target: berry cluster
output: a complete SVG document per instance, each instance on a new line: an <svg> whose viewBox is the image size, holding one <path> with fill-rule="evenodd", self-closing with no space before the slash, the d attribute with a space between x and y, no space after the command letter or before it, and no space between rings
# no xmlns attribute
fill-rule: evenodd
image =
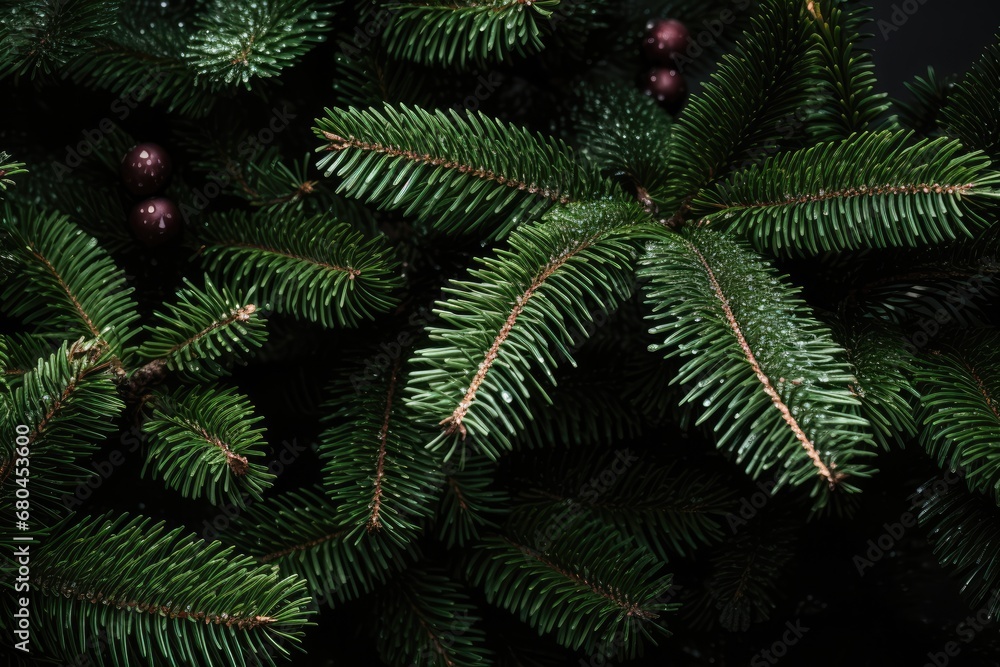
<svg viewBox="0 0 1000 667"><path fill-rule="evenodd" d="M642 80L642 91L654 97L662 107L671 113L676 113L686 99L687 89L684 79L674 63L676 57L686 51L690 43L690 36L685 24L674 19L659 19L648 22L642 50L643 56L653 67L647 71Z"/></svg>
<svg viewBox="0 0 1000 667"><path fill-rule="evenodd" d="M154 143L140 143L130 149L123 158L121 168L121 179L124 186L130 193L142 199L131 208L128 219L129 226L137 240L149 247L157 246L173 238L180 230L181 220L177 206L170 198L155 195L163 189L169 180L172 169L171 161L168 153L160 146Z"/></svg>

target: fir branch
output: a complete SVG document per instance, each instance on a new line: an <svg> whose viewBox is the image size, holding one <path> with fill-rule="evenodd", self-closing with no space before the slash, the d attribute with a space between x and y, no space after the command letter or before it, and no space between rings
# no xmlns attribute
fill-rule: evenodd
<svg viewBox="0 0 1000 667"><path fill-rule="evenodd" d="M949 135L958 137L968 148L983 150L995 159L1000 157L1000 94L995 84L1000 75L1000 35L996 35L994 41L955 87L941 111L942 124Z"/></svg>
<svg viewBox="0 0 1000 667"><path fill-rule="evenodd" d="M493 663L493 654L485 645L485 634L481 628L483 621L468 595L442 572L432 568L407 569L378 597L375 614L379 621L377 636L380 655L387 664L397 667L412 665L425 665L429 667L484 667Z"/></svg>
<svg viewBox="0 0 1000 667"><path fill-rule="evenodd" d="M872 456L870 425L859 413L859 402L847 388L858 381L850 373L844 350L834 343L829 332L813 319L795 290L783 283L768 264L735 241L710 230L692 230L684 236L662 231L646 255L640 274L650 280L645 292L656 325L650 333L667 335L665 341L650 349L668 348L668 356L689 356L676 381L701 378L683 401L702 401L706 409L698 421L715 420L719 447L730 449L753 477L780 464L779 485L812 485L817 508L824 506L829 498L821 489L858 491L849 478L871 476L872 468L856 459Z"/></svg>
<svg viewBox="0 0 1000 667"><path fill-rule="evenodd" d="M108 356L99 352L100 348L81 339L71 346L65 343L56 351L36 361L35 367L23 375L9 397L8 410L0 418L0 425L4 440L0 452L0 507L11 507L15 498L14 480L11 476L15 459L15 435L24 436L22 443L29 450L32 519L43 525L64 513L66 508L56 504L67 491L93 475L95 471L81 467L80 462L97 451L99 445L115 427L113 421L124 407L116 392L109 370ZM15 432L17 425L27 426L27 433Z"/></svg>
<svg viewBox="0 0 1000 667"><path fill-rule="evenodd" d="M331 28L331 3L319 3L308 0L213 0L198 12L196 23L197 30L192 37L185 55L191 67L203 78L218 84L241 84L250 90L252 78L275 77L303 56L312 46L325 40L325 33Z"/></svg>
<svg viewBox="0 0 1000 667"><path fill-rule="evenodd" d="M226 284L252 289L265 308L315 321L327 327L357 325L362 319L372 319L375 313L389 310L397 301L392 293L402 282L395 274L396 266L384 238L365 239L346 224L327 216L306 217L293 211L281 211L269 216L262 212L252 218L238 212L211 217L202 231L204 247L202 251L207 267L222 276Z"/></svg>
<svg viewBox="0 0 1000 667"><path fill-rule="evenodd" d="M862 415L872 426L876 441L887 451L895 444L901 446L918 432L913 413L913 402L919 395L910 380L914 373L912 355L901 345L899 332L884 322L869 320L849 328L838 323L832 326L835 336L843 344L858 383L848 389L860 399Z"/></svg>
<svg viewBox="0 0 1000 667"><path fill-rule="evenodd" d="M865 16L869 8L851 6L844 0L817 0L808 4L814 19L815 36L819 46L823 90L832 105L822 107L815 112L810 128L814 137L824 140L840 139L868 129L875 120L890 107L885 101L886 93L875 93L876 78L870 50L859 47L870 35L859 34L859 27L868 21Z"/></svg>
<svg viewBox="0 0 1000 667"><path fill-rule="evenodd" d="M917 488L912 499L919 505L918 523L926 532L938 561L947 569L952 571L973 605L985 605L992 617L1000 612L1000 597L996 594L1000 584L1000 572L996 567L996 554L1000 548L1000 514L995 501L951 483L958 475L952 470L946 473L944 479L936 477Z"/></svg>
<svg viewBox="0 0 1000 667"><path fill-rule="evenodd" d="M484 587L488 599L517 614L541 633L554 633L557 642L569 648L596 651L611 644L627 658L635 655L644 639L652 640L655 634L665 632L659 620L662 613L675 609L676 605L660 601L672 582L672 576L660 573L657 559L610 526L599 521L591 521L561 534L543 550L532 546L535 535L547 535L552 516L542 512L520 518L505 535L486 539L467 569L474 582Z"/></svg>
<svg viewBox="0 0 1000 667"><path fill-rule="evenodd" d="M263 418L253 416L253 408L248 399L232 390L201 386L159 395L154 398L154 412L143 428L150 438L144 473L151 468L153 477L162 477L167 487L179 490L184 497L195 498L206 497L213 505L227 502L242 508L247 497L258 500L274 478L262 462L264 442L261 429L252 427Z"/></svg>
<svg viewBox="0 0 1000 667"><path fill-rule="evenodd" d="M596 173L580 164L565 144L490 118L480 113L432 112L414 107L386 105L382 110L326 109L326 117L317 120L316 134L328 142L318 150L329 152L317 164L329 176L335 172L344 179L337 191L389 209L396 209L447 232L467 232L489 224L494 237L506 235L514 226L535 220L555 205L609 194L613 188Z"/></svg>
<svg viewBox="0 0 1000 667"><path fill-rule="evenodd" d="M177 303L172 306L169 312L158 312L156 324L144 327L150 337L134 353L147 364L165 364L168 369L197 380L208 380L224 375L227 371L224 362L235 360L250 353L252 348L261 346L267 334L262 321L256 316L257 306L248 302L249 298L236 295L224 288L220 290L206 277L204 289L197 288L185 278L186 289L179 290Z"/></svg>
<svg viewBox="0 0 1000 667"><path fill-rule="evenodd" d="M483 529L499 529L497 519L507 513L507 493L495 487L496 464L483 456L469 457L461 469L448 465L444 466L445 482L444 491L433 519L438 528L438 537L448 546L464 546L479 538Z"/></svg>
<svg viewBox="0 0 1000 667"><path fill-rule="evenodd" d="M287 656L286 642L298 643L307 620L305 582L295 577L282 577L270 567L263 567L217 542L207 543L184 534L180 528L165 532L163 523L153 524L149 519L122 517L113 520L107 517L75 519L53 534L32 561L33 587L40 599L36 600L39 626L52 628L33 637L52 655L69 659L86 651L85 641L95 627L104 627L116 641L108 643L109 656L98 654L99 664L128 664L139 657L161 664L216 665L223 661L242 667L250 665L249 656L257 656L274 666L274 655ZM133 643L118 640L130 636Z"/></svg>
<svg viewBox="0 0 1000 667"><path fill-rule="evenodd" d="M185 56L191 36L191 25L195 17L190 9L175 3L165 7L146 1L122 2L120 11L108 15L114 22L113 27L95 41L95 45L69 63L67 68L74 82L113 91L121 96L111 104L112 111L119 115L141 101L184 115L204 116L215 104L217 87L199 77Z"/></svg>
<svg viewBox="0 0 1000 667"><path fill-rule="evenodd" d="M0 15L0 77L29 75L32 79L41 74L46 75L55 73L76 57L88 50L92 44L112 27L121 0L30 0L25 2L7 3L6 11Z"/></svg>
<svg viewBox="0 0 1000 667"><path fill-rule="evenodd" d="M980 208L1000 196L1000 174L989 169L989 159L980 153L964 153L961 144L950 139L923 140L909 146L911 132L881 132L857 135L841 142L831 142L767 159L762 165L737 173L711 190L703 191L693 206L708 213L699 224L750 237L756 247L783 253L807 253L865 247L912 246L970 236L989 225Z"/></svg>
<svg viewBox="0 0 1000 667"><path fill-rule="evenodd" d="M967 472L965 480L970 490L992 494L1000 503L1000 464L996 456L996 444L1000 437L1000 337L994 331L981 331L967 336L947 349L923 355L917 358L915 375L921 399L921 409L916 418L923 427L920 433L921 443L942 467L964 468Z"/></svg>
<svg viewBox="0 0 1000 667"><path fill-rule="evenodd" d="M535 376L537 368L552 382L559 356L570 359L573 334L586 336L586 323L593 319L593 312L613 310L630 292L633 247L628 240L633 228L645 219L638 207L604 201L557 210L540 224L523 227L509 239L510 250L499 251L494 258L480 260L483 268L469 271L475 281L455 281L443 291L451 297L437 306L446 325L429 328L432 346L416 351L407 392L409 405L421 418L438 423L444 430L429 446L435 449L447 447L446 461L460 448L464 458L466 437L474 449L494 459L511 446L510 438L532 417L528 400L534 393L546 401L545 391Z"/></svg>
<svg viewBox="0 0 1000 667"><path fill-rule="evenodd" d="M7 205L0 216L0 241L9 248L8 253L21 270L18 281L6 279L1 295L8 313L24 320L28 324L39 323L50 332L68 332L71 338L81 335L98 341L120 357L125 344L135 332L131 326L138 316L123 274L95 239L84 234L63 215L56 213L45 214L32 208L15 208Z"/></svg>
<svg viewBox="0 0 1000 667"><path fill-rule="evenodd" d="M419 535L422 523L432 515L434 503L444 482L439 463L423 446L427 438L403 403L400 394L406 379L398 359L382 379L352 396L352 388L345 382L339 383L326 407L328 411L323 420L334 424L321 433L319 454L325 462L324 475L328 497L336 504L338 521L348 529L345 539L358 537L363 533L377 533L402 546Z"/></svg>
<svg viewBox="0 0 1000 667"><path fill-rule="evenodd" d="M545 21L560 4L560 0L423 0L412 2L394 2L385 7L394 15L386 34L388 49L395 55L426 64L444 64L462 67L470 63L481 65L489 61L508 61L515 55L523 56L540 51L543 47L542 36Z"/></svg>
<svg viewBox="0 0 1000 667"><path fill-rule="evenodd" d="M417 555L413 544L401 546L377 533L360 532L358 539L348 539L354 526L340 524L334 506L319 489L303 488L253 505L235 519L222 537L261 562L276 565L281 572L302 577L307 581L311 594L323 602L346 601L373 590L377 584L385 582L388 575L403 568Z"/></svg>
<svg viewBox="0 0 1000 667"><path fill-rule="evenodd" d="M668 165L672 119L651 97L627 87L610 84L599 87L584 88L573 116L581 155L601 169L603 173L625 183L647 209L655 211L664 194L663 190L667 185Z"/></svg>
<svg viewBox="0 0 1000 667"><path fill-rule="evenodd" d="M689 199L705 186L725 175L731 168L747 161L752 162L776 150L785 130L785 120L809 102L816 56L809 37L812 20L803 3L783 0L762 0L760 11L731 53L724 55L718 68L705 83L700 94L692 98L675 123L671 141L670 172L673 176L669 191L668 210L676 221L686 217Z"/></svg>

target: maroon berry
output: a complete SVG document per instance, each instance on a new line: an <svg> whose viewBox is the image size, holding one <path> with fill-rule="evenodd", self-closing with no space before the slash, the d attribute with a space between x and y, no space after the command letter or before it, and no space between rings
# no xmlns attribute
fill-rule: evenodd
<svg viewBox="0 0 1000 667"><path fill-rule="evenodd" d="M686 51L690 43L690 35L685 25L679 21L672 19L661 19L648 22L646 36L643 43L643 53L649 62L664 65L668 65L679 55Z"/></svg>
<svg viewBox="0 0 1000 667"><path fill-rule="evenodd" d="M129 150L123 158L121 169L121 178L124 185L131 193L137 196L148 196L158 193L166 184L171 174L171 161L166 151L159 145L147 142L138 144Z"/></svg>
<svg viewBox="0 0 1000 667"><path fill-rule="evenodd" d="M128 222L136 238L147 247L153 247L164 243L177 235L181 228L181 220L178 209L172 200L162 197L153 197L140 202L133 207L130 213Z"/></svg>
<svg viewBox="0 0 1000 667"><path fill-rule="evenodd" d="M643 79L643 92L654 97L661 106L671 113L675 113L682 105L686 98L687 92L686 84L682 75L676 69L662 67L650 69Z"/></svg>

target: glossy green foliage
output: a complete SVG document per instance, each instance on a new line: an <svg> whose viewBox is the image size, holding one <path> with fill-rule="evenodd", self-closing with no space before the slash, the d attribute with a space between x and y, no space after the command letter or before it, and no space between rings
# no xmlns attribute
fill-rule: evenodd
<svg viewBox="0 0 1000 667"><path fill-rule="evenodd" d="M468 567L469 574L477 585L482 586L489 601L509 610L544 634L553 633L556 641L569 648L608 654L613 646L613 655L634 657L642 644L664 634L666 622L664 614L677 608L676 604L664 601L673 577L662 572L658 559L648 550L639 546L612 526L598 520L585 521L565 531L554 520L554 514L541 511L522 514L502 535L485 539Z"/></svg>
<svg viewBox="0 0 1000 667"><path fill-rule="evenodd" d="M943 138L913 142L910 132L861 133L843 141L831 142L769 158L762 164L734 174L725 181L699 195L693 206L705 214L699 224L749 238L756 247L780 254L814 254L824 251L867 247L912 246L944 242L975 234L990 224L982 215L982 206L1000 197L1000 174L992 170L987 156L968 152L956 141Z"/></svg>
<svg viewBox="0 0 1000 667"><path fill-rule="evenodd" d="M481 268L471 269L469 280L456 280L443 289L447 298L436 305L442 324L428 328L431 344L416 351L407 389L408 404L422 422L443 428L430 446L446 450L446 460L457 454L463 459L467 448L495 459L512 444L510 440L532 416L532 405L548 399L543 382L554 383L553 371L562 360L571 360L574 337L584 335L596 312L608 313L631 294L634 245L628 239L641 219L641 209L633 205L610 202L596 202L556 210L542 223L523 227L510 237L508 247L479 261Z"/></svg>
<svg viewBox="0 0 1000 667"><path fill-rule="evenodd" d="M258 312L259 307L250 297L236 294L225 288L219 289L206 276L204 288L199 288L185 278L186 287L178 292L177 302L157 314L153 323L145 327L148 338L135 352L136 356L147 364L163 364L167 369L194 380L213 379L228 373L227 364L250 357L254 348L259 348L266 338L266 330Z"/></svg>
<svg viewBox="0 0 1000 667"><path fill-rule="evenodd" d="M0 212L0 246L18 271L18 280L5 280L0 287L0 295L6 312L41 330L67 332L73 337L80 336L98 340L116 354L121 354L124 344L136 332L132 327L138 316L124 273L116 266L107 252L62 214L44 212L32 208L5 206Z"/></svg>
<svg viewBox="0 0 1000 667"><path fill-rule="evenodd" d="M383 109L327 109L324 117L317 120L316 135L327 142L317 150L325 153L317 163L327 176L335 173L343 179L337 190L385 209L400 210L437 229L453 233L477 231L486 226L496 237L508 234L515 226L535 220L554 206L611 193L613 187L592 168L579 163L573 152L562 142L486 116L481 113L429 111L415 107L385 105Z"/></svg>
<svg viewBox="0 0 1000 667"><path fill-rule="evenodd" d="M562 0L535 0L528 2L517 0L428 0L421 2L391 2L385 8L392 16L387 32L388 48L395 55L426 64L455 64L462 66L472 63L481 65L489 61L502 61L536 52L543 48L543 35L546 31L546 21L561 4Z"/></svg>
<svg viewBox="0 0 1000 667"><path fill-rule="evenodd" d="M687 358L674 382L695 381L695 386L682 400L703 405L699 422L712 421L718 445L732 452L755 479L767 470L778 469L779 485L810 486L816 508L826 505L831 491L858 492L856 482L874 472L865 459L874 455L870 424L860 415L860 403L848 388L856 382L843 349L835 343L828 329L815 320L796 290L763 259L732 238L710 230L693 229L684 234L663 233L647 250L640 274L649 280L644 293L655 326L650 331L664 339L652 349L665 349L668 355Z"/></svg>
<svg viewBox="0 0 1000 667"><path fill-rule="evenodd" d="M263 429L257 427L262 418L254 415L254 409L248 398L229 388L198 386L183 390L160 394L155 397L153 414L143 427L149 438L146 460L146 470L151 470L153 478L162 478L167 487L175 489L188 498L205 498L213 504L227 503L243 508L246 500L260 500L262 492L271 485L274 475L268 471L264 461Z"/></svg>
<svg viewBox="0 0 1000 667"><path fill-rule="evenodd" d="M101 666L126 667L145 664L179 664L208 667L224 663L240 667L256 664L275 665L289 655L288 642L298 642L308 622L306 583L297 577L283 577L272 567L260 564L216 542L206 543L180 529L166 530L164 523L123 515L119 517L73 518L40 545L32 561L32 612L40 630L31 637L53 655L69 661L84 653ZM86 642L96 636L101 628L109 639L105 650L86 652Z"/></svg>
<svg viewBox="0 0 1000 667"><path fill-rule="evenodd" d="M317 322L326 327L355 325L391 308L397 301L394 292L402 284L397 275L398 265L383 238L366 239L349 225L328 215L307 216L295 211L281 211L272 213L262 212L252 216L237 212L213 216L202 231L205 247L202 254L208 269L221 277L223 283L254 294L258 307Z"/></svg>

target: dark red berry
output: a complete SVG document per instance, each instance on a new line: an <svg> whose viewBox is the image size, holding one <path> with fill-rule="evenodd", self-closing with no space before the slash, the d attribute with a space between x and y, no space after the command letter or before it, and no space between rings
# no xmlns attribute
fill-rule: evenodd
<svg viewBox="0 0 1000 667"><path fill-rule="evenodd" d="M160 192L169 180L172 169L171 161L166 151L158 144L146 142L138 144L129 150L123 158L121 169L121 178L124 185L131 193L137 196L149 196Z"/></svg>
<svg viewBox="0 0 1000 667"><path fill-rule="evenodd" d="M172 200L162 197L153 197L137 203L131 210L128 221L134 235L140 242L149 247L153 247L164 243L178 234L181 228L181 218L177 207Z"/></svg>
<svg viewBox="0 0 1000 667"><path fill-rule="evenodd" d="M674 113L679 110L686 98L687 94L686 84L682 75L675 69L664 67L650 69L643 79L642 88L645 93L654 97L661 106L669 112Z"/></svg>
<svg viewBox="0 0 1000 667"><path fill-rule="evenodd" d="M690 43L690 35L685 25L679 21L672 19L661 19L648 22L645 40L643 42L643 55L652 63L663 65L668 65L678 56L686 51Z"/></svg>

